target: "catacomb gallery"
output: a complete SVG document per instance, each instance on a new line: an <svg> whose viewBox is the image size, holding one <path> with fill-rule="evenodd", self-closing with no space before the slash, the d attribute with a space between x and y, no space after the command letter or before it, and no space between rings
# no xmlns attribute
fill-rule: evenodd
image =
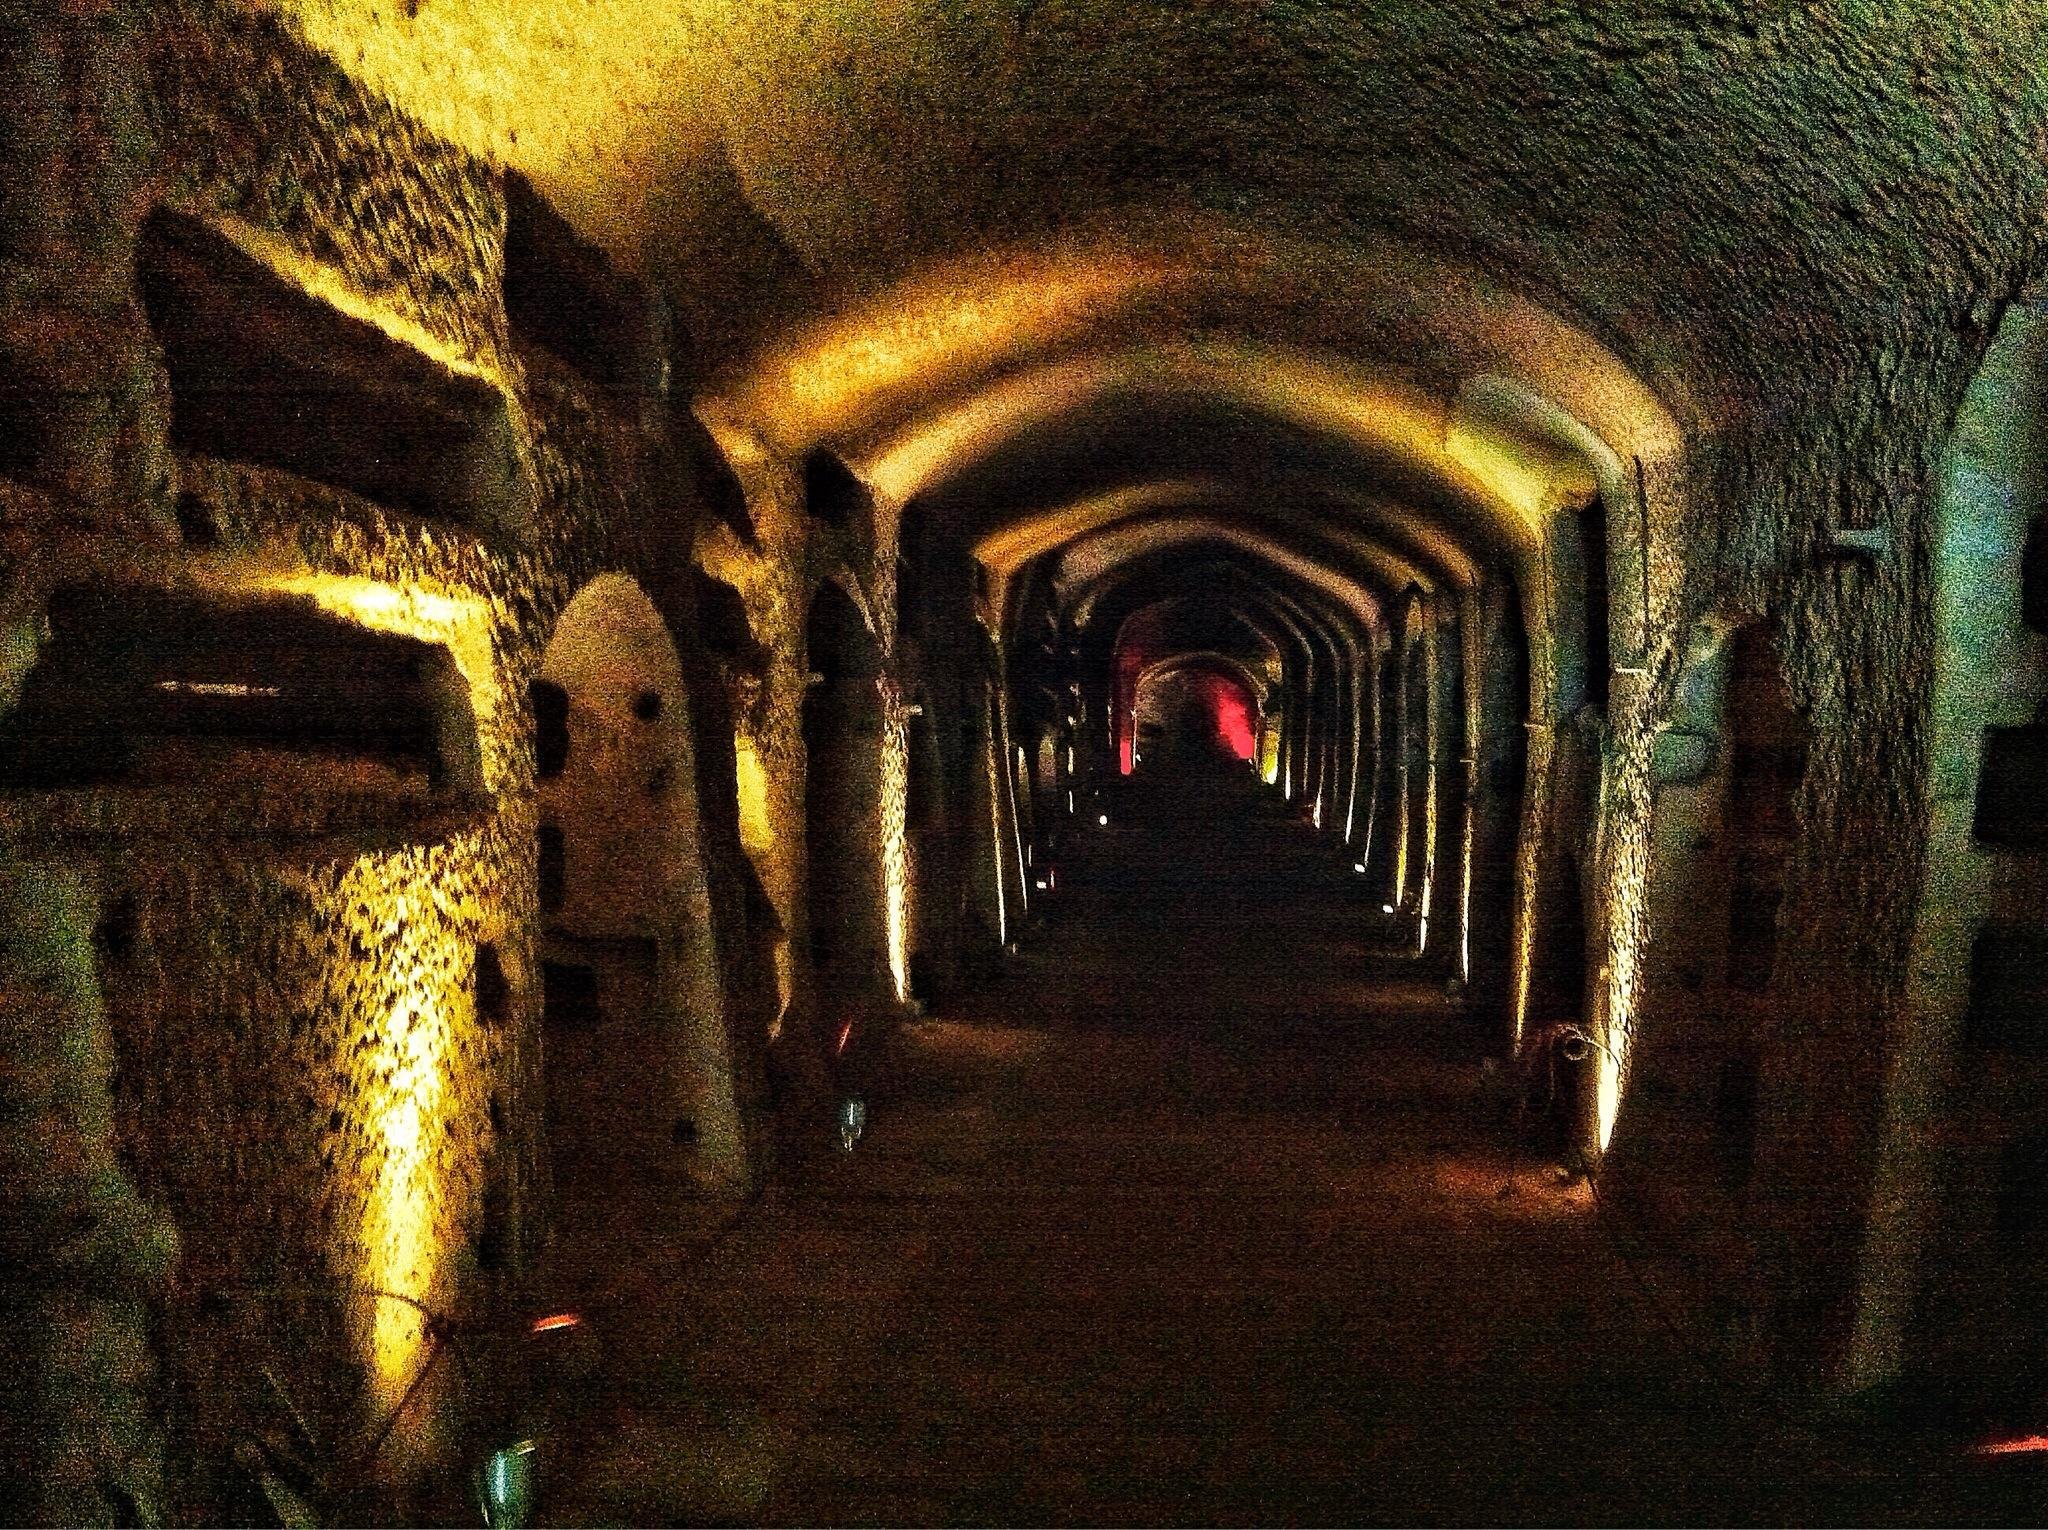
<svg viewBox="0 0 2048 1530"><path fill-rule="evenodd" d="M0 0L0 1519L64 1523L2025 1523L2048 1490L2048 12L2002 0Z"/></svg>

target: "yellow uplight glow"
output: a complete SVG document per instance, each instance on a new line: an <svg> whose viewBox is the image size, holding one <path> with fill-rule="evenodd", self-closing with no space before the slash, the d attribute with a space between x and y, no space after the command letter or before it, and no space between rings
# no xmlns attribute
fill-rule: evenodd
<svg viewBox="0 0 2048 1530"><path fill-rule="evenodd" d="M864 456L862 474L881 494L906 502L940 476L999 449L1005 441L1069 415L1085 414L1117 394L1170 390L1221 401L1346 440L1494 511L1523 539L1533 539L1558 506L1586 498L1594 484L1584 461L1498 427L1466 421L1450 403L1403 379L1300 351L1241 341L1212 340L1139 346L1069 359L999 381L963 404L919 421Z"/></svg>
<svg viewBox="0 0 2048 1530"><path fill-rule="evenodd" d="M881 820L887 954L893 990L899 1003L910 997L908 934L911 873L907 823L908 744L907 717L899 705L892 705L883 736Z"/></svg>
<svg viewBox="0 0 2048 1530"><path fill-rule="evenodd" d="M1618 1115L1622 1089L1621 1069L1617 1058L1605 1050L1598 1052L1598 1144L1600 1152L1604 1154L1608 1147Z"/></svg>
<svg viewBox="0 0 2048 1530"><path fill-rule="evenodd" d="M1422 808L1424 853L1417 884L1418 944L1426 950L1428 927L1432 911L1436 880L1436 852L1438 828L1438 772L1434 756L1435 742L1432 735L1430 760L1425 770Z"/></svg>
<svg viewBox="0 0 2048 1530"><path fill-rule="evenodd" d="M1491 501L1512 507L1532 532L1539 532L1558 509L1588 502L1599 489L1591 468L1583 457L1552 448L1504 426L1460 413L1448 419L1444 429L1445 454L1484 489Z"/></svg>
<svg viewBox="0 0 2048 1530"><path fill-rule="evenodd" d="M451 1228L443 1224L447 1197L440 1178L446 1128L443 1107L454 1026L470 1023L468 996L454 979L456 966L431 946L440 925L433 915L427 867L415 851L396 856L369 854L352 864L341 890L345 906L369 909L371 922L359 938L382 953L391 982L389 1008L372 1023L365 1077L373 1082L362 1106L375 1154L361 1204L356 1245L361 1263L352 1280L365 1291L363 1328L358 1337L378 1407L394 1407L425 1361L427 1328L422 1310L445 1307Z"/></svg>
<svg viewBox="0 0 2048 1530"><path fill-rule="evenodd" d="M784 868L776 826L774 794L770 775L759 740L742 730L735 737L738 825L743 850L753 863L765 890L772 899ZM769 1023L769 1040L779 1039L784 1016L795 994L795 953L787 937L777 937L772 956L777 993L776 1010ZM787 915L779 904L778 914Z"/></svg>
<svg viewBox="0 0 2048 1530"><path fill-rule="evenodd" d="M365 295L345 281L333 266L305 255L275 235L230 218L217 218L212 225L242 252L283 279L340 312L425 355L452 372L506 388L508 381L496 365L496 358L473 356L387 303Z"/></svg>
<svg viewBox="0 0 2048 1530"><path fill-rule="evenodd" d="M658 166L716 140L726 92L743 76L728 66L731 25L751 11L728 0L615 0L569 5L535 4L528 0L474 0L460 4L390 4L380 0L265 0L291 17L302 35L431 131L495 162L515 161L590 225L587 231L629 262L637 256L638 221L656 185Z"/></svg>
<svg viewBox="0 0 2048 1530"><path fill-rule="evenodd" d="M1079 263L1047 260L1022 273L993 263L984 273L950 272L925 285L892 294L888 303L817 343L798 346L767 362L755 382L734 400L747 416L762 422L770 436L788 449L863 426L882 399L898 391L963 383L1014 353L1050 349L1090 316L1111 313L1161 284L1157 265L1106 249Z"/></svg>
<svg viewBox="0 0 2048 1530"><path fill-rule="evenodd" d="M1006 944L1009 938L1007 904L1000 850L1005 838L1001 771L994 748L984 750L983 768L990 809L991 843L998 848L993 867L998 944Z"/></svg>
<svg viewBox="0 0 2048 1530"><path fill-rule="evenodd" d="M1647 853L1631 847L1630 852L1615 857L1610 888L1610 956L1605 993L1605 1045L1598 1055L1598 1148L1603 1155L1608 1148L1627 1086L1629 1052L1634 1030L1640 928L1628 927L1640 924L1647 881Z"/></svg>
<svg viewBox="0 0 2048 1530"><path fill-rule="evenodd" d="M735 738L735 752L739 829L743 848L752 855L772 853L776 841L767 774L754 739L743 733Z"/></svg>
<svg viewBox="0 0 2048 1530"><path fill-rule="evenodd" d="M493 726L500 703L500 688L496 679L490 610L479 598L415 583L399 585L360 577L310 573L272 575L255 581L255 588L308 597L325 612L367 628L445 647L465 680L479 739L491 739L498 732ZM484 788L498 790L505 762L485 756Z"/></svg>
<svg viewBox="0 0 2048 1530"><path fill-rule="evenodd" d="M1267 226L1176 211L1124 209L1092 229L1069 225L1052 243L982 254L918 274L796 335L719 391L784 450L878 436L944 400L1010 393L1025 410L1043 410L1047 378L1018 373L1033 358L1103 354L1132 340L1162 335L1252 335L1252 342L1205 345L1228 382L1219 397L1265 394L1298 402L1281 414L1355 424L1442 476L1458 479L1494 505L1525 515L1533 497L1505 464L1485 461L1475 473L1448 451L1446 406L1383 374L1377 379L1322 362L1361 337L1380 345L1390 324L1424 336L1439 376L1499 375L1568 411L1620 455L1656 464L1675 454L1683 439L1663 401L1598 341L1494 283L1396 241L1338 246L1298 240Z"/></svg>

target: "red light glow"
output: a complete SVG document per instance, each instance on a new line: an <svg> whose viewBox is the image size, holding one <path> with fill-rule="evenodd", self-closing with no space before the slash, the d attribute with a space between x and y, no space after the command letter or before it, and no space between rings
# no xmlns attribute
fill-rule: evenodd
<svg viewBox="0 0 2048 1530"><path fill-rule="evenodd" d="M1215 679L1214 694L1218 735L1237 759L1247 761L1253 758L1256 744L1256 729L1251 699L1243 688L1218 675Z"/></svg>
<svg viewBox="0 0 2048 1530"><path fill-rule="evenodd" d="M536 1334L572 1329L580 1326L582 1321L579 1314L564 1312L541 1317L534 1320L530 1331Z"/></svg>
<svg viewBox="0 0 2048 1530"><path fill-rule="evenodd" d="M1189 728L1213 727L1212 742L1219 751L1240 762L1252 761L1257 751L1260 718L1257 697L1242 675L1222 660L1200 655L1150 665L1146 651L1134 645L1119 648L1116 658L1116 691L1117 739L1121 774L1130 775L1139 762L1136 748L1139 713L1176 715L1182 736L1181 748L1197 743Z"/></svg>
<svg viewBox="0 0 2048 1530"><path fill-rule="evenodd" d="M1127 776L1133 773L1136 761L1135 745L1137 692L1140 676L1149 658L1141 648L1120 645L1116 655L1116 685L1112 705L1114 709L1120 773Z"/></svg>
<svg viewBox="0 0 2048 1530"><path fill-rule="evenodd" d="M1197 662L1179 671L1180 683L1213 725L1215 745L1239 761L1249 761L1255 752L1257 733L1257 706L1253 696L1241 679L1227 669Z"/></svg>
<svg viewBox="0 0 2048 1530"><path fill-rule="evenodd" d="M2048 1435L2034 1434L1990 1441L1972 1447L1972 1454L1980 1456L2002 1456L2006 1455L2048 1453Z"/></svg>

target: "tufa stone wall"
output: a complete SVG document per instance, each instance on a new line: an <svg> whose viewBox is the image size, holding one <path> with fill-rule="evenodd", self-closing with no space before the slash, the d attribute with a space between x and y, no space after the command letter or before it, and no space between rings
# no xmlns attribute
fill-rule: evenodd
<svg viewBox="0 0 2048 1530"><path fill-rule="evenodd" d="M686 649L693 633L686 569L697 503L639 412L513 334L500 299L506 202L500 170L431 136L277 27L232 5L96 6L5 24L9 94L30 109L0 145L9 220L0 235L0 435L0 594L10 706L51 641L44 610L57 590L178 589L209 610L262 609L403 636L446 654L458 679L433 736L467 738L474 769L401 792L381 772L285 744L211 746L187 785L71 785L0 793L0 856L11 880L0 946L16 972L0 998L9 1094L49 1130L5 1135L10 1155L61 1131L81 1155L23 1172L21 1227L84 1227L76 1246L54 1239L26 1249L6 1342L35 1378L7 1422L42 1449L12 1453L42 1514L66 1520L118 1517L122 1496L208 1517L237 1513L229 1457L278 1406L262 1375L267 1362L340 1459L397 1407L429 1351L422 1309L459 1316L507 1310L532 1275L548 1217L541 1135L533 726L526 694L558 611L600 569L641 571ZM138 290L137 230L161 206L212 232L274 288L343 315L361 337L502 397L508 429L507 513L481 521L387 506L277 466L193 455L172 442L176 409L219 405L175 393ZM457 1438L464 1411L445 1366L368 1469L394 1491ZM702 902L685 987L724 1026L726 964ZM282 297L244 314L253 330L295 335ZM691 815L682 856L737 857L737 843L702 845Z"/></svg>

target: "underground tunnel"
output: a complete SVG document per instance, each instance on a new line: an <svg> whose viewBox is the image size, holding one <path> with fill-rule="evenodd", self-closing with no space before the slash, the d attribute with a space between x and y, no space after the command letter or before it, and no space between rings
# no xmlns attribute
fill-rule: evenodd
<svg viewBox="0 0 2048 1530"><path fill-rule="evenodd" d="M2048 202L2048 20L2000 0L1784 8L1665 3L634 0L108 0L0 9L0 1362L0 1518L19 1523L2032 1523L2048 1487Z"/></svg>

